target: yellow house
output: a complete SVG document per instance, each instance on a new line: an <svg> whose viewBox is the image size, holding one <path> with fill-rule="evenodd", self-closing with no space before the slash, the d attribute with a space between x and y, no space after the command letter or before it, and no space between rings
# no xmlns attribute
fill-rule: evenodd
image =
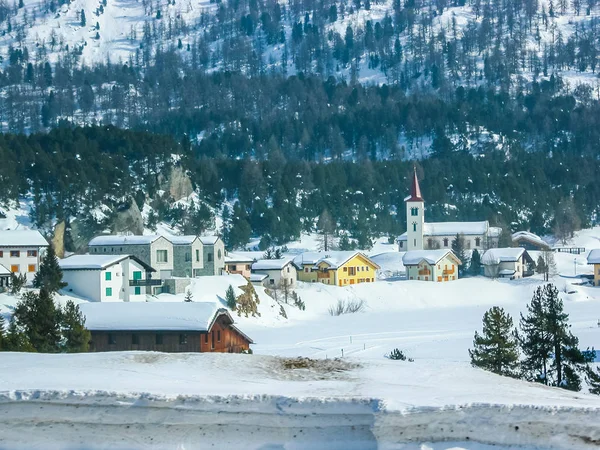
<svg viewBox="0 0 600 450"><path fill-rule="evenodd" d="M451 250L413 250L405 252L402 259L404 265L406 269L406 275L408 280L417 280L435 282L453 281L458 279L458 266L462 263Z"/></svg>
<svg viewBox="0 0 600 450"><path fill-rule="evenodd" d="M600 286L600 249L595 249L590 251L588 255L587 260L588 264L592 264L594 267L594 286Z"/></svg>
<svg viewBox="0 0 600 450"><path fill-rule="evenodd" d="M331 252L308 252L298 255L293 261L297 268L299 281L310 282L318 282L331 285L344 286L370 282L374 282L376 277L376 271L380 267L363 253L356 251L333 251Z"/></svg>

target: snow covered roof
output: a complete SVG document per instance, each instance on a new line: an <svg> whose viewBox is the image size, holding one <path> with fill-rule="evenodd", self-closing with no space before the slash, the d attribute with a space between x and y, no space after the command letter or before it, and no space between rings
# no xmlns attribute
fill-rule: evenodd
<svg viewBox="0 0 600 450"><path fill-rule="evenodd" d="M269 275L262 273L251 273L250 276L250 281L253 282L260 282L269 277L267 276Z"/></svg>
<svg viewBox="0 0 600 450"><path fill-rule="evenodd" d="M148 271L155 271L154 269L134 256L128 255L94 255L86 254L84 255L74 255L64 259L59 260L59 265L62 270L103 270L126 259L130 258L134 260L144 267Z"/></svg>
<svg viewBox="0 0 600 450"><path fill-rule="evenodd" d="M549 245L540 237L530 232L526 231L519 231L512 234L512 238L513 242L517 242L521 240L525 240L530 242L541 247L549 248Z"/></svg>
<svg viewBox="0 0 600 450"><path fill-rule="evenodd" d="M316 265L321 262L325 262L332 268L337 268L341 266L356 255L359 255L369 261L378 268L380 267L367 256L363 253L358 251L329 251L327 252L305 252L296 256L293 261L297 267L301 267L305 265Z"/></svg>
<svg viewBox="0 0 600 450"><path fill-rule="evenodd" d="M220 237L216 235L212 235L210 236L201 236L200 238L201 242L205 245L214 245L220 238Z"/></svg>
<svg viewBox="0 0 600 450"><path fill-rule="evenodd" d="M0 264L0 275L6 276L4 275L10 275L12 272L4 266Z"/></svg>
<svg viewBox="0 0 600 450"><path fill-rule="evenodd" d="M260 260L256 262L252 265L252 270L280 270L292 262L292 258L283 258L281 259L266 259Z"/></svg>
<svg viewBox="0 0 600 450"><path fill-rule="evenodd" d="M439 249L437 250L413 250L405 252L402 258L402 261L405 266L417 265L423 261L425 261L429 264L433 265L443 259L448 255L457 261L457 263L461 263L451 250L445 249Z"/></svg>
<svg viewBox="0 0 600 450"><path fill-rule="evenodd" d="M481 263L485 265L495 265L501 262L515 262L519 260L523 255L523 254L527 254L526 250L520 247L516 247L514 248L495 248L487 250L481 257Z"/></svg>
<svg viewBox="0 0 600 450"><path fill-rule="evenodd" d="M49 244L39 231L35 230L5 230L0 232L0 247L28 246L35 247L47 247Z"/></svg>
<svg viewBox="0 0 600 450"><path fill-rule="evenodd" d="M480 222L441 222L425 223L423 229L424 236L455 236L456 234L471 235L485 235L486 233L490 236L496 236L500 234L501 229L494 227L489 227L488 221L482 221ZM407 233L405 232L397 239L404 242L407 238Z"/></svg>
<svg viewBox="0 0 600 450"><path fill-rule="evenodd" d="M194 235L188 235L178 236L172 235L174 236L166 236L166 239L170 241L172 244L177 245L189 245L193 243L197 238L198 240L198 236Z"/></svg>
<svg viewBox="0 0 600 450"><path fill-rule="evenodd" d="M498 276L511 276L515 274L515 270L507 269L502 269L504 270L500 270L498 274L500 275Z"/></svg>
<svg viewBox="0 0 600 450"><path fill-rule="evenodd" d="M233 324L233 319L225 309L215 302L111 302L101 303L83 303L79 305L81 311L86 317L85 327L92 331L126 331L133 330L156 331L208 331L218 315L225 314Z"/></svg>
<svg viewBox="0 0 600 450"><path fill-rule="evenodd" d="M589 252L587 259L588 264L600 264L600 249L594 249Z"/></svg>
<svg viewBox="0 0 600 450"><path fill-rule="evenodd" d="M225 257L225 262L228 263L240 262L241 263L251 263L255 260L254 259L241 255L240 255L233 253L228 253Z"/></svg>
<svg viewBox="0 0 600 450"><path fill-rule="evenodd" d="M139 245L150 244L163 236L159 235L102 235L94 238L89 242L88 246L99 246L122 245Z"/></svg>

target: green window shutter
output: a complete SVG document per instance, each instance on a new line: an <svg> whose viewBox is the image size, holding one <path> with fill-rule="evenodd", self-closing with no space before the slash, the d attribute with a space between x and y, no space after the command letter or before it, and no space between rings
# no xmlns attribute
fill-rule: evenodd
<svg viewBox="0 0 600 450"><path fill-rule="evenodd" d="M105 272L105 279L106 281L110 281L111 279L111 274L112 276L111 272Z"/></svg>
<svg viewBox="0 0 600 450"><path fill-rule="evenodd" d="M142 278L142 272L140 271L134 271L133 274L133 280L141 280Z"/></svg>
<svg viewBox="0 0 600 450"><path fill-rule="evenodd" d="M106 288L106 296L108 297L112 296L112 288Z"/></svg>
<svg viewBox="0 0 600 450"><path fill-rule="evenodd" d="M141 295L141 287L135 287L134 292L135 295Z"/></svg>

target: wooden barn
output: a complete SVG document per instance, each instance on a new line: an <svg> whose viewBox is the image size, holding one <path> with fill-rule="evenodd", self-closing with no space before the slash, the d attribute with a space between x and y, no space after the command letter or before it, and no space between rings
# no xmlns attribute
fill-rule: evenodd
<svg viewBox="0 0 600 450"><path fill-rule="evenodd" d="M216 352L239 353L249 350L252 340L234 325L234 321L228 310L213 302L183 302L179 303L145 302L116 302L112 303L93 303L81 304L80 308L86 319L86 326L91 332L90 352L119 351L199 352Z"/></svg>

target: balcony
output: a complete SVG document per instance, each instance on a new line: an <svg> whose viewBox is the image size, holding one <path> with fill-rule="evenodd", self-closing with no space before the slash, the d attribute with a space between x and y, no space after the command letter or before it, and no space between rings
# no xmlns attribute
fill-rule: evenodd
<svg viewBox="0 0 600 450"><path fill-rule="evenodd" d="M421 276L426 276L431 275L431 271L429 269L425 268L418 271L418 275Z"/></svg>
<svg viewBox="0 0 600 450"><path fill-rule="evenodd" d="M443 271L443 275L451 275L455 273L454 269L444 269Z"/></svg>
<svg viewBox="0 0 600 450"><path fill-rule="evenodd" d="M153 280L155 279L141 279L139 280L129 280L129 286L133 287L150 286L161 286L163 283L163 281L159 279Z"/></svg>

